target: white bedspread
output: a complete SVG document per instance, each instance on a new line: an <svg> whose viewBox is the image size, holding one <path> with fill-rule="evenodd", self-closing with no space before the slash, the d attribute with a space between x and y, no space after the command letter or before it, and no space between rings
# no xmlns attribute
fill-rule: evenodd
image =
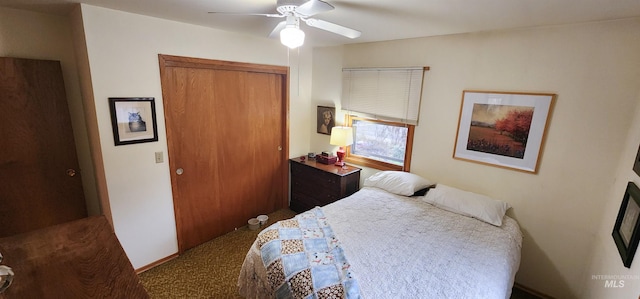
<svg viewBox="0 0 640 299"><path fill-rule="evenodd" d="M516 221L506 216L500 228L477 220L440 209L423 202L419 198L394 195L380 189L365 187L353 195L322 208L337 238L341 243L365 298L509 298L515 275L519 267L522 236ZM265 292L264 278L265 270L254 244L247 255L238 281L241 295L250 298L267 298L273 296Z"/></svg>

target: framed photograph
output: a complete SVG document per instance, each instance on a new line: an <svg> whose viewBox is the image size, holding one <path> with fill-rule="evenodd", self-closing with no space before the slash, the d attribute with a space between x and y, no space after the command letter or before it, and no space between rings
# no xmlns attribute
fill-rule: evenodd
<svg viewBox="0 0 640 299"><path fill-rule="evenodd" d="M323 134L330 135L332 129L335 125L335 107L317 106L317 133Z"/></svg>
<svg viewBox="0 0 640 299"><path fill-rule="evenodd" d="M634 172L639 176L640 176L640 147L639 147L635 160L633 168Z"/></svg>
<svg viewBox="0 0 640 299"><path fill-rule="evenodd" d="M640 211L640 190L633 182L629 182L627 186L617 218L614 227L612 234L614 240L622 259L624 266L628 268L630 267L640 239L639 231L640 225L639 219Z"/></svg>
<svg viewBox="0 0 640 299"><path fill-rule="evenodd" d="M109 98L109 102L111 115L113 133L115 145L123 145L148 142L158 141L155 101L153 97L146 97L144 98Z"/></svg>
<svg viewBox="0 0 640 299"><path fill-rule="evenodd" d="M453 158L527 172L536 173L546 131L556 94L507 92L481 91L463 91L456 141L454 149Z"/></svg>

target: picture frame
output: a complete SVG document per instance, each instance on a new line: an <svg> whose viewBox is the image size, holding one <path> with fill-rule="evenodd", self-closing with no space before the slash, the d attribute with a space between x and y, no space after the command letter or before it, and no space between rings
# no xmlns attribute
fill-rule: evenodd
<svg viewBox="0 0 640 299"><path fill-rule="evenodd" d="M452 158L531 173L537 173L539 160L541 153L556 94L541 93L508 92L464 90L462 96L462 100L453 154Z"/></svg>
<svg viewBox="0 0 640 299"><path fill-rule="evenodd" d="M639 176L640 176L640 145L635 159L635 161L633 167L634 172Z"/></svg>
<svg viewBox="0 0 640 299"><path fill-rule="evenodd" d="M335 126L335 107L317 106L317 133L322 134L331 135L331 129Z"/></svg>
<svg viewBox="0 0 640 299"><path fill-rule="evenodd" d="M619 210L613 230L612 236L617 247L625 267L630 268L634 256L640 240L640 189L632 182L628 182L624 196Z"/></svg>
<svg viewBox="0 0 640 299"><path fill-rule="evenodd" d="M132 144L158 141L157 122L156 118L155 101L154 97L132 97L126 98L110 97L109 101L114 141L115 146Z"/></svg>

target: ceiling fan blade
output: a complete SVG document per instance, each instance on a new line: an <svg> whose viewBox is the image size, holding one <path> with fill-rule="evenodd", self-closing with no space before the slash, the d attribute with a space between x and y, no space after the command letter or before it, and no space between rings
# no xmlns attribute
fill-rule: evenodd
<svg viewBox="0 0 640 299"><path fill-rule="evenodd" d="M316 19L311 18L307 19L303 19L307 25L341 35L352 39L357 38L361 36L361 32L356 30L339 25L329 22Z"/></svg>
<svg viewBox="0 0 640 299"><path fill-rule="evenodd" d="M309 0L295 9L296 13L306 17L312 16L316 14L332 10L335 8L332 5L326 2L319 0Z"/></svg>
<svg viewBox="0 0 640 299"><path fill-rule="evenodd" d="M271 38L276 37L278 36L280 31L286 27L286 21L283 21L279 23L278 24L272 31L269 36Z"/></svg>
<svg viewBox="0 0 640 299"><path fill-rule="evenodd" d="M286 16L284 15L278 14L274 14L254 13L244 13L224 12L207 12L210 14L232 15L251 16L262 16L274 18L281 18Z"/></svg>

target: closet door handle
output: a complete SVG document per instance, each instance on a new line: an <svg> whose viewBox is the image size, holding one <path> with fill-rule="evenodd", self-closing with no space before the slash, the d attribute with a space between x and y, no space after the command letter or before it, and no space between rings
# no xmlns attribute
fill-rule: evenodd
<svg viewBox="0 0 640 299"><path fill-rule="evenodd" d="M176 174L178 175L182 175L184 171L183 168L179 168L176 170Z"/></svg>

